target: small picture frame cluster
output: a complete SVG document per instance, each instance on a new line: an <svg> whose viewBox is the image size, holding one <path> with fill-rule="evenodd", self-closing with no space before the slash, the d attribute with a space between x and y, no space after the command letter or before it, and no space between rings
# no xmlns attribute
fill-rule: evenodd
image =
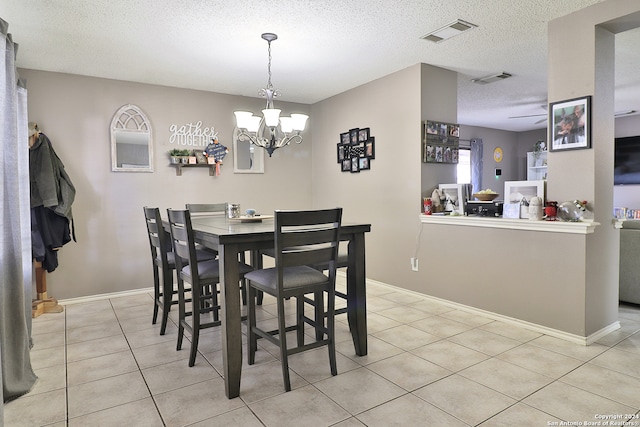
<svg viewBox="0 0 640 427"><path fill-rule="evenodd" d="M459 138L460 128L459 124L455 124L428 120L423 122L423 162L428 163L433 163L456 164L459 162Z"/></svg>
<svg viewBox="0 0 640 427"><path fill-rule="evenodd" d="M369 170L371 166L371 160L375 159L375 137L370 135L370 128L354 128L346 132L340 134L340 141L337 145L337 163L341 165L341 172L359 173L361 170Z"/></svg>

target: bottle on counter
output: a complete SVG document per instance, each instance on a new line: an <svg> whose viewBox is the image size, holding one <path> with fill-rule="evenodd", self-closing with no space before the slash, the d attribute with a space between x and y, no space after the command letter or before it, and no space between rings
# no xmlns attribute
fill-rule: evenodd
<svg viewBox="0 0 640 427"><path fill-rule="evenodd" d="M431 215L432 213L432 200L429 198L424 198L423 205L423 210L425 215Z"/></svg>

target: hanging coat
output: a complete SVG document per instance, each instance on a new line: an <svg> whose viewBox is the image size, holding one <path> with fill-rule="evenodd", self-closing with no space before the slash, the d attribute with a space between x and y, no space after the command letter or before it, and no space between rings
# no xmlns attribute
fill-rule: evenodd
<svg viewBox="0 0 640 427"><path fill-rule="evenodd" d="M34 144L29 148L32 233L33 258L43 263L43 267L50 273L58 266L57 255L57 250L71 240L71 234L75 242L75 234L73 230L72 204L75 198L75 189L66 171L62 162L55 152L46 134L40 133Z"/></svg>

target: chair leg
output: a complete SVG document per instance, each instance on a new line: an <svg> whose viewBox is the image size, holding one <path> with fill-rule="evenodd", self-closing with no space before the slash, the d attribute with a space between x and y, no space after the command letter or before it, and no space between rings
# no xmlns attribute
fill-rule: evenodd
<svg viewBox="0 0 640 427"><path fill-rule="evenodd" d="M324 292L321 291L314 293L315 306L314 304L314 312L316 324L321 325L325 325L324 296ZM315 332L316 340L320 341L324 338L324 334L320 329L316 328Z"/></svg>
<svg viewBox="0 0 640 427"><path fill-rule="evenodd" d="M331 373L333 376L337 375L336 350L335 352L335 295L333 291L329 289L328 294L328 306L327 319L328 341L329 339L328 346L329 356Z"/></svg>
<svg viewBox="0 0 640 427"><path fill-rule="evenodd" d="M254 269L263 269L263 263L262 256L258 250L250 251L250 263ZM257 299L257 305L262 305L263 301L264 293L261 291L256 291ZM244 290L243 292L243 305L244 303ZM248 286L248 283L243 283L243 285ZM242 263L246 261L242 258Z"/></svg>
<svg viewBox="0 0 640 427"><path fill-rule="evenodd" d="M194 366L198 348L200 325L200 317L202 313L200 309L204 304L205 301L201 295L207 291L198 285L192 283L192 305L191 342L189 362L189 367ZM212 289L214 295L216 295L216 288Z"/></svg>
<svg viewBox="0 0 640 427"><path fill-rule="evenodd" d="M241 289L242 303L245 307L247 304L247 280L243 278L241 281Z"/></svg>
<svg viewBox="0 0 640 427"><path fill-rule="evenodd" d="M213 317L214 321L218 321L219 319L219 307L218 290L218 286L219 285L215 284L211 286L210 290L211 294L211 299L213 306Z"/></svg>
<svg viewBox="0 0 640 427"><path fill-rule="evenodd" d="M197 351L199 340L199 325L194 325L194 328L192 332L192 338L190 350L189 365L187 366L191 367L194 366L196 357L197 355ZM196 314L194 314L194 318L197 318Z"/></svg>
<svg viewBox="0 0 640 427"><path fill-rule="evenodd" d="M161 295L160 291L158 267L154 263L153 267L154 289L154 308L152 320L152 324L156 324L159 307Z"/></svg>
<svg viewBox="0 0 640 427"><path fill-rule="evenodd" d="M277 307L278 305L278 320L279 330L280 352L281 361L284 385L287 392L291 390L290 379L288 364L288 356L286 334L285 320L284 305L284 300L278 297Z"/></svg>
<svg viewBox="0 0 640 427"><path fill-rule="evenodd" d="M257 303L258 305L262 305L263 303L264 293L261 291L259 291L257 295Z"/></svg>
<svg viewBox="0 0 640 427"><path fill-rule="evenodd" d="M162 291L163 297L162 295L163 307L162 320L161 324L160 335L164 335L166 331L169 313L173 302L173 272L171 271L167 274L163 271L162 276L163 282Z"/></svg>
<svg viewBox="0 0 640 427"><path fill-rule="evenodd" d="M296 298L296 318L297 346L299 347L304 346L304 327L305 323L303 318L304 316L304 296L302 295L297 297Z"/></svg>
<svg viewBox="0 0 640 427"><path fill-rule="evenodd" d="M182 344L184 333L185 311L185 293L184 282L180 277L178 272L178 305L179 309L178 328L178 334L176 350L181 350ZM194 304L192 301L192 305Z"/></svg>
<svg viewBox="0 0 640 427"><path fill-rule="evenodd" d="M247 283L250 286L247 286L247 330L248 364L252 366L255 362L255 353L257 350L257 338L253 330L256 325L256 318L255 313L256 307L255 294L255 290Z"/></svg>

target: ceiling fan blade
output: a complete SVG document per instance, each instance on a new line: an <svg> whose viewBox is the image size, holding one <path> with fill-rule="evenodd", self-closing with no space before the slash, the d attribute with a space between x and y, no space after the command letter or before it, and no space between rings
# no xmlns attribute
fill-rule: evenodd
<svg viewBox="0 0 640 427"><path fill-rule="evenodd" d="M510 119L524 118L537 117L546 116L546 114L532 114L534 115L530 115L514 116L508 118Z"/></svg>

